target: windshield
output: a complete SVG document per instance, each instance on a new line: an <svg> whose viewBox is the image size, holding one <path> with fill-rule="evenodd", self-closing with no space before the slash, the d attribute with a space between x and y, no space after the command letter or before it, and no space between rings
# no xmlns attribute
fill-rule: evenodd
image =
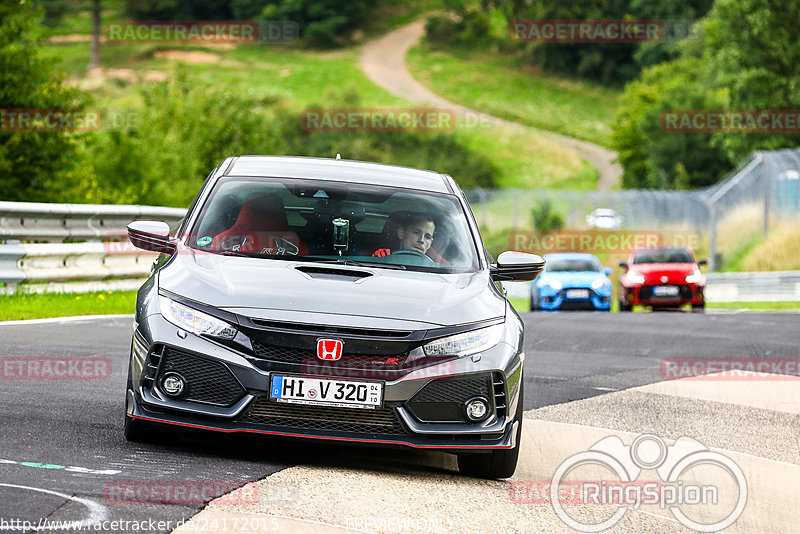
<svg viewBox="0 0 800 534"><path fill-rule="evenodd" d="M684 249L664 249L662 250L643 252L635 254L633 262L634 264L657 263L694 263L692 256L688 250Z"/></svg>
<svg viewBox="0 0 800 534"><path fill-rule="evenodd" d="M322 261L339 263L366 264L377 267L442 272L465 272L477 270L477 257L465 215L456 196L422 191L348 183L292 179L226 177L215 185L187 239L187 245L194 249L221 254L249 256L270 260Z"/></svg>
<svg viewBox="0 0 800 534"><path fill-rule="evenodd" d="M602 266L598 262L588 259L577 259L563 260L550 260L546 262L546 271L555 272L598 272L602 270Z"/></svg>

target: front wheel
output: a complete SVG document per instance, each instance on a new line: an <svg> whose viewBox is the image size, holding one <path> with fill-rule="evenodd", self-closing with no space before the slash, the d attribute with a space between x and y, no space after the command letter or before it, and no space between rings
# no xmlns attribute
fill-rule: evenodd
<svg viewBox="0 0 800 534"><path fill-rule="evenodd" d="M539 297L538 292L536 293L532 293L530 300L530 311L537 311L540 309L539 302Z"/></svg>
<svg viewBox="0 0 800 534"><path fill-rule="evenodd" d="M514 473L517 466L520 449L523 417L523 389L521 389L515 419L518 424L516 432L514 448L506 450L496 450L489 453L464 453L458 454L458 462L459 470L462 475L487 479L510 478ZM520 380L520 388L523 388L523 384Z"/></svg>
<svg viewBox="0 0 800 534"><path fill-rule="evenodd" d="M619 311L622 312L631 312L632 310L632 305L630 304L626 304L621 301L619 301Z"/></svg>
<svg viewBox="0 0 800 534"><path fill-rule="evenodd" d="M705 302L698 304L692 304L692 310L695 311L703 311L705 308Z"/></svg>

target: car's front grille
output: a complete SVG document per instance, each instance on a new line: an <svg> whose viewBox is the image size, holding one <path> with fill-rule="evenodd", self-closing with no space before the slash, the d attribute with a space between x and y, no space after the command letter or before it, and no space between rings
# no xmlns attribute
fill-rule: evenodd
<svg viewBox="0 0 800 534"><path fill-rule="evenodd" d="M309 366L323 365L330 367L350 368L367 366L371 368L382 366L389 366L393 369L402 366L408 356L404 354L387 356L383 355L343 354L340 360L333 362L320 360L314 351L309 350L269 345L254 341L252 343L254 355L259 358L275 362L295 364L303 364Z"/></svg>
<svg viewBox="0 0 800 534"><path fill-rule="evenodd" d="M491 375L486 374L463 378L450 378L433 380L427 384L407 403L407 407L416 418L424 422L465 422L463 407L465 402L474 397L483 397L491 403L495 397L495 391Z"/></svg>
<svg viewBox="0 0 800 534"><path fill-rule="evenodd" d="M683 285L678 285L679 291L678 296L660 296L654 295L654 291L655 285L643 285L639 290L639 298L644 300L655 299L675 299L677 298L687 300L692 298L692 290L690 286L685 284Z"/></svg>
<svg viewBox="0 0 800 534"><path fill-rule="evenodd" d="M273 402L264 395L254 401L239 422L268 426L288 431L321 431L365 434L398 435L408 434L392 407L388 406L378 410L367 409L301 405Z"/></svg>
<svg viewBox="0 0 800 534"><path fill-rule="evenodd" d="M243 396L245 391L230 371L223 363L200 357L177 350L167 346L163 350L159 370L159 377L170 371L178 373L186 380L187 391L180 400L223 406L231 406Z"/></svg>

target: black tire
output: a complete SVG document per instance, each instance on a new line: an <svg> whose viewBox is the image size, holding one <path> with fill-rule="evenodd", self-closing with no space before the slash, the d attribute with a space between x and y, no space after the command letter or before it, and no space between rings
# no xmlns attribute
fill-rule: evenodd
<svg viewBox="0 0 800 534"><path fill-rule="evenodd" d="M539 304L538 293L530 297L530 311L538 311L539 309Z"/></svg>
<svg viewBox="0 0 800 534"><path fill-rule="evenodd" d="M622 312L631 312L632 310L632 305L630 304L625 304L621 301L619 301L619 311Z"/></svg>
<svg viewBox="0 0 800 534"><path fill-rule="evenodd" d="M459 470L462 475L478 478L489 479L509 478L513 475L516 469L519 455L522 430L523 398L524 389L521 389L515 419L518 422L514 448L506 450L496 450L489 453L458 453L458 462ZM520 387L523 388L523 382L520 380Z"/></svg>
<svg viewBox="0 0 800 534"><path fill-rule="evenodd" d="M692 310L695 311L701 311L705 310L705 302L698 304L692 304Z"/></svg>

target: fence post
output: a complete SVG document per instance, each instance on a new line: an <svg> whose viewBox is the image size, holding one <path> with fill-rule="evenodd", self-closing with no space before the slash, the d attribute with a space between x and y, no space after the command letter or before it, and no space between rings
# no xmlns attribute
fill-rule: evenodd
<svg viewBox="0 0 800 534"><path fill-rule="evenodd" d="M711 204L705 199L703 203L707 206L709 214L709 252L710 272L715 272L718 267L716 259L716 234L717 212L716 204Z"/></svg>

